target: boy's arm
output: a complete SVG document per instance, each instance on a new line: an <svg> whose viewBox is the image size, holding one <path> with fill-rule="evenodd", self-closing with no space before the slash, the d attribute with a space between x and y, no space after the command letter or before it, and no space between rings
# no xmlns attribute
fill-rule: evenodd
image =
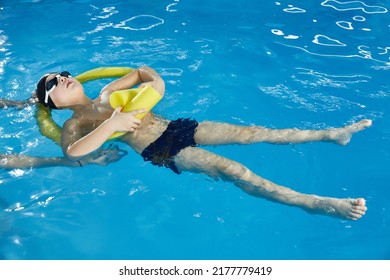
<svg viewBox="0 0 390 280"><path fill-rule="evenodd" d="M143 66L138 68L126 75L121 78L114 81L105 86L101 91L100 96L102 98L106 98L112 93L119 90L128 89L133 87L139 84L149 84L163 97L165 90L165 85L164 81L158 73L153 69L147 66Z"/></svg>
<svg viewBox="0 0 390 280"><path fill-rule="evenodd" d="M88 155L100 148L109 138L114 132L133 132L140 124L142 121L135 117L138 114L146 112L146 110L142 109L124 113L120 112L122 108L118 107L114 112L111 117L103 122L95 129L86 135L84 136L82 132L83 120L75 118L67 121L64 126L61 137L63 153L70 159L75 161L80 159L87 155Z"/></svg>
<svg viewBox="0 0 390 280"><path fill-rule="evenodd" d="M0 98L0 108L9 108L9 107L13 108L22 109L32 105L36 103L36 101L34 97L32 97L25 100L15 101L16 100L11 100Z"/></svg>
<svg viewBox="0 0 390 280"><path fill-rule="evenodd" d="M77 161L73 161L68 159L64 157L34 157L25 155L15 154L0 154L0 168L5 169L13 169L18 168L22 169L27 168L38 168L58 166L78 167L82 167L89 164L104 165L120 160L124 156L128 153L120 149L116 145L111 145L106 149L100 149L95 153Z"/></svg>
<svg viewBox="0 0 390 280"><path fill-rule="evenodd" d="M48 167L57 166L71 166L78 167L82 166L82 163L77 161L71 161L63 157L47 157L49 158L41 157L33 157L24 155L14 154L2 154L0 157L0 168L5 169L10 169L21 168L19 169L30 168Z"/></svg>

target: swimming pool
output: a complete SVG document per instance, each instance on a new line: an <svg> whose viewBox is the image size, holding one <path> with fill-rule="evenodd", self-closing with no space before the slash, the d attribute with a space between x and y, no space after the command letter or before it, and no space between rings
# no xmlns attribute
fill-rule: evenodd
<svg viewBox="0 0 390 280"><path fill-rule="evenodd" d="M183 174L179 176L166 169L153 166L131 151L120 161L105 167L91 166L80 168L59 167L25 170L0 170L0 258L5 259L390 259L389 200L389 91L388 76L390 56L388 14L389 5L384 1L280 1L264 3L255 0L225 1L98 1L80 0L66 1L20 1L0 4L0 97L20 100L28 97L42 74L51 71L68 70L75 75L92 68L103 66L133 66L149 65L158 70L166 81L167 91L164 100L156 106L155 112L170 118L183 117L278 127L321 128L341 126L365 118L374 119L373 127L356 135L347 147L321 143L276 146L267 144L215 147L209 149L241 162L262 176L303 192L340 197L366 197L369 210L362 220L354 222L307 214L301 210L250 197L228 183L213 181L199 174ZM40 135L34 119L34 107L21 110L9 109L1 110L0 131L1 153L19 153L38 156L60 156L61 151L54 143ZM95 97L106 81L101 80L85 85L89 94ZM61 123L70 115L66 112L54 113L56 121Z"/></svg>

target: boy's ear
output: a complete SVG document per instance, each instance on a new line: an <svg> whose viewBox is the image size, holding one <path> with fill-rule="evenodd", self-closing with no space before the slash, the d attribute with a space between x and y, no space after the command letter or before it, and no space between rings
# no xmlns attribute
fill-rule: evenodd
<svg viewBox="0 0 390 280"><path fill-rule="evenodd" d="M27 100L31 103L37 103L39 102L36 91L35 89L31 94L31 97Z"/></svg>

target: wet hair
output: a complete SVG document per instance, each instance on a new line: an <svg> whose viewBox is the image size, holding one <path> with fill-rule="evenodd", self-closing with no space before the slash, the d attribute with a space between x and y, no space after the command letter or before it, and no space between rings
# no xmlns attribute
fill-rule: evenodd
<svg viewBox="0 0 390 280"><path fill-rule="evenodd" d="M45 101L46 89L46 81L48 76L54 73L48 73L41 77L41 78L37 84L36 90L36 94L40 103L47 107L51 108L52 109L59 109L54 103L50 97L49 95L47 104Z"/></svg>

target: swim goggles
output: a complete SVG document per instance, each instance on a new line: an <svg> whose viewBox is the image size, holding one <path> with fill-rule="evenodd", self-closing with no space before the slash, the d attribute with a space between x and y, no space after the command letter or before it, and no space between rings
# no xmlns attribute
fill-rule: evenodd
<svg viewBox="0 0 390 280"><path fill-rule="evenodd" d="M71 74L67 71L63 71L58 74L53 78L50 80L46 82L45 89L45 97L44 101L46 105L49 101L49 96L51 92L55 89L58 84L58 82L61 77L65 77L67 78L71 77Z"/></svg>

